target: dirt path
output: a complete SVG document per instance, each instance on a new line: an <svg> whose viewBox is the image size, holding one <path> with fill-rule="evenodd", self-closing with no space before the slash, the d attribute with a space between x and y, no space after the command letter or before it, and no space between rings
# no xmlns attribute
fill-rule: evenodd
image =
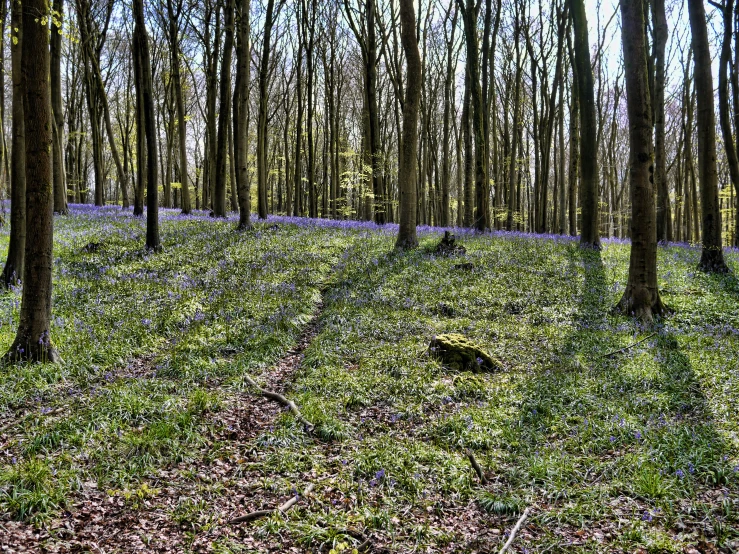
<svg viewBox="0 0 739 554"><path fill-rule="evenodd" d="M102 553L145 552L168 553L213 551L215 542L233 539L250 551L301 552L295 547L289 548L253 538L247 527L227 525L229 519L252 510L276 506L286 499L279 491L265 491L260 484L263 480L265 465L259 460L263 455L255 444L257 437L271 427L285 408L253 392L246 391L229 396L221 410L203 417L209 439L195 458L204 460L195 466L183 463L163 470L145 480L145 488L138 488L134 495L100 490L94 482L85 482L71 500L71 506L46 528L38 529L28 524L16 522L0 522L0 552L93 552ZM302 363L305 351L319 331L323 302L318 301L312 318L293 347L271 368L257 379L264 388L284 394ZM211 449L216 440L220 448L216 453Z"/></svg>

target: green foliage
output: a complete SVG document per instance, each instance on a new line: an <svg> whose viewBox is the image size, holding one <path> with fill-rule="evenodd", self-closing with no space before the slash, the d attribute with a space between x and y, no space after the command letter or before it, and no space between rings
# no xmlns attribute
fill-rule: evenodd
<svg viewBox="0 0 739 554"><path fill-rule="evenodd" d="M259 487L277 497L308 479L316 484L315 501L255 526L254 535L275 543L291 536L306 550L352 550L360 543L340 531L359 526L401 551L496 549L495 539L473 547L454 523L461 513L486 529L505 529L526 506L537 505L529 519L536 532L517 539L517 547L531 551L681 551L701 538L726 548L736 540L739 434L735 408L739 397L739 286L734 276L710 276L694 271L701 251L680 246L659 249L659 282L664 300L676 313L650 330L609 311L622 295L628 269L628 244L605 240L602 253L583 252L569 239L533 238L516 234L461 235L474 271L455 270L457 261L428 254L439 234L421 232L422 249L395 254L392 231L285 223L273 229L259 223L250 232L234 233L233 224L199 217L162 219L163 254L143 252L143 222L111 213L102 217L76 214L57 220L53 338L66 362L59 366L27 364L0 374L0 414L17 419L5 448L17 462L0 467L0 509L19 519L41 522L60 512L80 483L93 480L106 489L130 492L132 503L156 502L158 497L137 498L149 475L181 464L180 478L207 472L213 462L248 456L236 477L260 476ZM284 392L317 427L310 437L290 413L284 412L236 452L221 439L225 418L246 405L245 372L258 379L293 346L307 324L319 329ZM499 372L480 374L448 372L427 347L433 336L460 333L503 364ZM215 519L199 496L189 492L167 509L173 521L193 537L214 527ZM21 299L17 290L0 298L0 346L9 346ZM203 498L224 493L232 484L216 479L201 484ZM464 452L470 448L492 482L482 487ZM585 535L578 548L564 541L559 530L581 530ZM213 550L238 551L242 546L218 538ZM739 272L739 253L727 251L728 264ZM589 533L602 528L610 535L598 543ZM82 250L92 240L103 245L93 253ZM311 317L320 300L324 309L316 322Z"/></svg>

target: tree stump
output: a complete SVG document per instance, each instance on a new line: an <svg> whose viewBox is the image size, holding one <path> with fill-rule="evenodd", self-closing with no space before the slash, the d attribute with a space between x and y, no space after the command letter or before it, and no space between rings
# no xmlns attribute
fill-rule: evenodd
<svg viewBox="0 0 739 554"><path fill-rule="evenodd" d="M453 255L464 255L466 251L465 247L456 243L456 236L449 231L445 231L444 236L437 245L434 252L438 255L450 256Z"/></svg>

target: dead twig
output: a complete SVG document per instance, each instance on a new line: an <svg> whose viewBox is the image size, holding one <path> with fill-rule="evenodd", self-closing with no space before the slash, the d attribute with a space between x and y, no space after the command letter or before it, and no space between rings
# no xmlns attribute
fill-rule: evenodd
<svg viewBox="0 0 739 554"><path fill-rule="evenodd" d="M499 552L499 554L504 554L512 544L518 531L526 519L530 511L530 507L527 507L521 516L516 524L511 531L508 541L504 545Z"/></svg>
<svg viewBox="0 0 739 554"><path fill-rule="evenodd" d="M275 513L285 513L298 502L299 497L297 494L275 509L260 510L232 519L227 522L230 524L235 524L253 521L260 518L269 516ZM305 489L302 496L306 496L314 489L314 484L310 483Z"/></svg>
<svg viewBox="0 0 739 554"><path fill-rule="evenodd" d="M476 460L471 450L470 449L466 449L465 453L469 460L472 467L477 474L482 484L485 485L488 483L488 479L486 478L482 469Z"/></svg>
<svg viewBox="0 0 739 554"><path fill-rule="evenodd" d="M627 346L610 352L605 354L598 357L600 359L604 358L608 358L614 355L625 351L630 349L639 344L655 336L658 333L651 333L645 337Z"/></svg>
<svg viewBox="0 0 739 554"><path fill-rule="evenodd" d="M282 395L278 393L264 389L257 384L249 375L245 375L244 377L247 382L261 393L265 397L281 404L284 406L288 407L295 416L304 426L307 432L311 433L315 427L312 423L305 419L301 412L293 401L289 400Z"/></svg>

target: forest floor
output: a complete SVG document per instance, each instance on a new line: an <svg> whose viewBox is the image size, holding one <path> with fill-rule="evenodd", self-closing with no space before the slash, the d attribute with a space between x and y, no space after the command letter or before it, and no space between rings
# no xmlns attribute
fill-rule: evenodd
<svg viewBox="0 0 739 554"><path fill-rule="evenodd" d="M659 280L663 298L675 313L650 329L609 311L623 292L628 265L629 244L605 240L602 253L581 251L571 238L504 233L482 235L460 232L467 255L445 257L432 254L441 230L421 229L421 249L403 254L393 253L394 226L274 218L237 234L234 221L161 212L162 254L144 251L144 222L116 209L74 206L71 215L55 219L55 280L52 337L65 361L61 365L31 364L0 369L0 552L353 552L498 552L525 507L531 511L509 552L715 553L739 550L739 251L726 251L733 275L711 276L696 271L700 250L683 244L659 249ZM456 372L442 366L427 348L432 337L445 332L464 333L503 362L503 371L483 374ZM0 350L11 344L19 314L19 290L0 296ZM248 384L247 377L294 400L314 430ZM297 494L293 509L246 523L230 524L229 520L255 510L276 507ZM471 450L490 481L482 486L464 451ZM7 228L0 231L0 252L7 248Z"/></svg>

